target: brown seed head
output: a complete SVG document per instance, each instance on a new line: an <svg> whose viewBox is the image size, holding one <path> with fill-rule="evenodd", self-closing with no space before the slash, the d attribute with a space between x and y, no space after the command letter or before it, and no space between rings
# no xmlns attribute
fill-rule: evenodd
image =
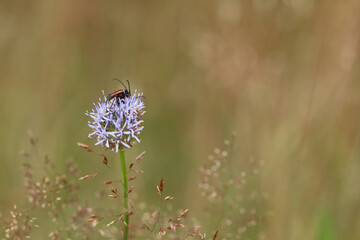
<svg viewBox="0 0 360 240"><path fill-rule="evenodd" d="M93 152L92 151L88 145L78 142L77 145L89 152Z"/></svg>

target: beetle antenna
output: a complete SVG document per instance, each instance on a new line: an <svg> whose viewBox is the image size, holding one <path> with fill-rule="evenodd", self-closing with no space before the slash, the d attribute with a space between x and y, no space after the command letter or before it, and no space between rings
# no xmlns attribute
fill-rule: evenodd
<svg viewBox="0 0 360 240"><path fill-rule="evenodd" d="M121 80L115 78L112 80L116 80L120 82L125 88L127 91L127 88Z"/></svg>
<svg viewBox="0 0 360 240"><path fill-rule="evenodd" d="M129 93L131 93L129 80L126 80L128 84L129 89Z"/></svg>

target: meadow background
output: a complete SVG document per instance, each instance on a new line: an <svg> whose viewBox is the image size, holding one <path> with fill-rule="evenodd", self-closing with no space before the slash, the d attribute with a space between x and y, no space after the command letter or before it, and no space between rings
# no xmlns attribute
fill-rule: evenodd
<svg viewBox="0 0 360 240"><path fill-rule="evenodd" d="M268 192L267 206L274 214L262 230L268 239L360 239L360 65L359 56L360 2L356 0L337 1L333 0L277 0L117 1L0 1L0 159L0 212L7 214L15 202L20 207L26 204L21 165L24 161L18 152L30 149L27 133L29 129L38 137L40 151L47 154L59 166L70 157L74 159L83 175L104 167L96 158L76 146L77 141L93 146L94 141L87 138L89 130L85 113L102 94L103 89L107 94L122 87L111 78L130 79L132 89L144 92L147 107L142 142L126 153L128 159L132 159L143 151L147 151L141 166L145 173L137 182L137 192L145 202L156 202L156 186L163 175L168 193L175 197L173 204L179 208L190 208L191 213L205 223L211 219L202 217L202 200L198 186L200 167L214 148L218 147L236 131L236 158L233 162L233 169L240 172L243 167L241 162L248 159L263 160L265 164L259 176L260 186ZM94 180L82 184L82 198L91 201L93 189L102 186ZM118 157L109 153L109 163L118 167Z"/></svg>

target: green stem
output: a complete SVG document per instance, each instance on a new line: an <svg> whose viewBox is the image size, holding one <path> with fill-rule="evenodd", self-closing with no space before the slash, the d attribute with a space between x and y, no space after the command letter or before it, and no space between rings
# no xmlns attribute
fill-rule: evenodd
<svg viewBox="0 0 360 240"><path fill-rule="evenodd" d="M127 175L127 171L125 159L125 155L124 150L120 150L120 159L122 171L123 181L123 189L124 207L126 212L125 213L124 219L125 223L123 237L124 240L127 240L128 238L128 231L129 219L129 215L127 215L128 211L128 192Z"/></svg>

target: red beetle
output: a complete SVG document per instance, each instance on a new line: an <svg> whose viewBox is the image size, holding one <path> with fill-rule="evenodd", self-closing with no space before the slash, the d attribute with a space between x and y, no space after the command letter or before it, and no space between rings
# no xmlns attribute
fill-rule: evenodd
<svg viewBox="0 0 360 240"><path fill-rule="evenodd" d="M108 95L108 100L115 98L118 100L125 99L123 98L129 97L131 96L130 85L129 80L126 80L128 84L128 89L121 80L117 79L112 79L119 81L124 87L124 89L121 89L114 92Z"/></svg>

